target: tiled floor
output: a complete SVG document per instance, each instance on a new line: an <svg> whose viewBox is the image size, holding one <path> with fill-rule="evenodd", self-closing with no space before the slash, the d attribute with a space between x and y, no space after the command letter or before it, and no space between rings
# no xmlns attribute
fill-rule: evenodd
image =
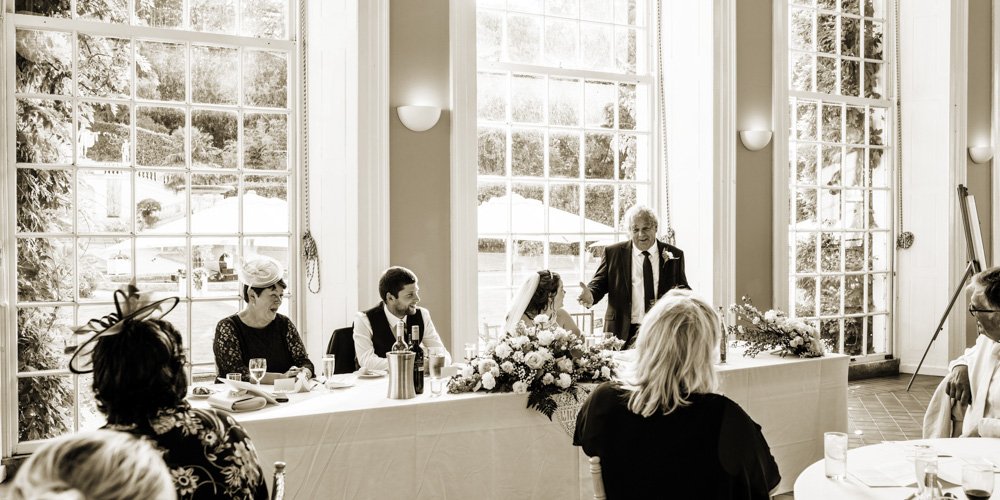
<svg viewBox="0 0 1000 500"><path fill-rule="evenodd" d="M851 448L879 443L883 441L918 439L922 438L922 425L924 412L936 386L940 383L942 377L921 375L917 376L910 391L905 390L911 374L900 374L896 376L861 380L848 383L848 430ZM795 497L790 493L775 496L775 500L791 500Z"/></svg>

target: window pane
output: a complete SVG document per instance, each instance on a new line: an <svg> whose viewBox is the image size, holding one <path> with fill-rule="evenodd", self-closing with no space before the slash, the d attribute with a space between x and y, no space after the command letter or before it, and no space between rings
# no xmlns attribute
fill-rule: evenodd
<svg viewBox="0 0 1000 500"><path fill-rule="evenodd" d="M799 317L808 317L816 315L816 278L808 277L803 277L795 280L795 315Z"/></svg>
<svg viewBox="0 0 1000 500"><path fill-rule="evenodd" d="M544 246L542 242L523 239L523 236L515 236L513 258L513 282L519 284L523 282L530 274L544 268L543 259Z"/></svg>
<svg viewBox="0 0 1000 500"><path fill-rule="evenodd" d="M119 170L89 170L80 169L77 176L77 231L82 232L109 232L124 233L132 231L132 217L129 209L132 205L131 177L127 172Z"/></svg>
<svg viewBox="0 0 1000 500"><path fill-rule="evenodd" d="M790 44L791 48L809 51L814 50L814 10L793 8L790 11Z"/></svg>
<svg viewBox="0 0 1000 500"><path fill-rule="evenodd" d="M16 68L15 91L24 93L71 94L72 58L72 39L70 33L51 31L43 31L16 29Z"/></svg>
<svg viewBox="0 0 1000 500"><path fill-rule="evenodd" d="M544 132L529 129L523 130L514 129L511 134L512 162L511 161L512 175L517 176L528 176L539 177L543 176L544 163L543 156Z"/></svg>
<svg viewBox="0 0 1000 500"><path fill-rule="evenodd" d="M585 177L589 179L612 179L614 176L614 157L611 146L613 135L600 133L585 133L585 158L584 169Z"/></svg>
<svg viewBox="0 0 1000 500"><path fill-rule="evenodd" d="M236 175L220 174L193 174L191 185L191 232L200 233L224 234L234 232L234 228L238 228L237 186L238 179Z"/></svg>
<svg viewBox="0 0 1000 500"><path fill-rule="evenodd" d="M288 232L289 225L287 196L288 188L288 177L284 176L254 175L246 175L244 179L244 189L242 201L243 229L244 234L263 233L281 233ZM287 237L272 237L258 240L257 245L263 247L276 247L287 251ZM218 204L213 207L219 210L228 209L229 205Z"/></svg>
<svg viewBox="0 0 1000 500"><path fill-rule="evenodd" d="M838 76L837 75L838 66L837 59L832 57L817 56L817 70L816 79L817 91L822 93L833 94L837 93Z"/></svg>
<svg viewBox="0 0 1000 500"><path fill-rule="evenodd" d="M244 118L243 131L244 135L243 148L243 162L244 168L254 169L283 170L288 170L288 130L287 116L282 114L245 113Z"/></svg>
<svg viewBox="0 0 1000 500"><path fill-rule="evenodd" d="M864 233L845 233L844 238L845 266L845 271L850 272L865 271L865 266L866 252L864 244Z"/></svg>
<svg viewBox="0 0 1000 500"><path fill-rule="evenodd" d="M78 41L77 87L80 95L86 96L109 97L129 97L131 93L132 72L131 67L131 43L128 39L79 34Z"/></svg>
<svg viewBox="0 0 1000 500"><path fill-rule="evenodd" d="M137 79L136 96L143 99L170 101L184 101L186 96L185 69L187 65L186 49L182 44L136 41L137 59L136 69Z"/></svg>
<svg viewBox="0 0 1000 500"><path fill-rule="evenodd" d="M72 218L71 214L73 199L70 194L73 186L73 173L68 170L57 170L17 168L17 232L49 233L54 232L67 232L72 230Z"/></svg>
<svg viewBox="0 0 1000 500"><path fill-rule="evenodd" d="M579 186L575 184L551 184L548 214L550 232L567 233L580 232L583 228L582 220L579 215L580 211Z"/></svg>
<svg viewBox="0 0 1000 500"><path fill-rule="evenodd" d="M150 292L159 291L171 294L177 294L182 298L188 296L188 288L186 283L188 264L187 240L183 237L147 237L135 239L136 253L136 279L142 291Z"/></svg>
<svg viewBox="0 0 1000 500"><path fill-rule="evenodd" d="M278 108L283 108L287 107L288 68L287 53L248 50L244 52L243 82L245 105Z"/></svg>
<svg viewBox="0 0 1000 500"><path fill-rule="evenodd" d="M816 237L815 233L797 233L795 236L795 252L794 256L796 265L794 271L805 273L814 273L818 271L816 267Z"/></svg>
<svg viewBox="0 0 1000 500"><path fill-rule="evenodd" d="M845 318L844 323L844 348L845 354L852 355L856 355L863 354L863 318L855 317L850 318Z"/></svg>
<svg viewBox="0 0 1000 500"><path fill-rule="evenodd" d="M77 13L81 18L118 23L127 23L129 19L128 0L76 0Z"/></svg>
<svg viewBox="0 0 1000 500"><path fill-rule="evenodd" d="M71 376L40 376L27 378L18 378L18 437L20 441L47 439L57 437L72 430L73 398L73 388Z"/></svg>
<svg viewBox="0 0 1000 500"><path fill-rule="evenodd" d="M72 114L69 102L34 99L17 99L16 110L17 127L16 142L16 161L26 163L71 163L73 153L71 144L72 124Z"/></svg>
<svg viewBox="0 0 1000 500"><path fill-rule="evenodd" d="M823 103L823 135L822 140L828 142L840 142L842 139L841 129L842 131L842 121L843 107L839 105L830 103Z"/></svg>
<svg viewBox="0 0 1000 500"><path fill-rule="evenodd" d="M238 53L237 49L231 49L218 47L192 46L192 72L191 76L192 86L192 98L194 102L217 104L236 104L238 79L232 76L238 74Z"/></svg>
<svg viewBox="0 0 1000 500"><path fill-rule="evenodd" d="M480 175L504 175L506 171L506 134L504 129L485 127L479 127L478 136L478 167Z"/></svg>
<svg viewBox="0 0 1000 500"><path fill-rule="evenodd" d="M845 295L844 300L845 314L858 314L864 312L864 275L856 275L852 274L845 277Z"/></svg>
<svg viewBox="0 0 1000 500"><path fill-rule="evenodd" d="M192 252L192 270L203 283L195 283L196 295L217 297L232 296L238 296L240 288L236 272L236 266L239 248L237 238L206 237L206 238L191 238ZM208 276L202 278L202 273ZM223 318L219 316L216 320Z"/></svg>
<svg viewBox="0 0 1000 500"><path fill-rule="evenodd" d="M221 111L201 110L192 110L192 132L191 136L192 152L192 167L236 168L237 113Z"/></svg>
<svg viewBox="0 0 1000 500"><path fill-rule="evenodd" d="M17 266L17 301L24 302L72 301L75 296L73 292L73 281L74 243L72 238L17 238L18 259Z"/></svg>
<svg viewBox="0 0 1000 500"><path fill-rule="evenodd" d="M579 16L579 0L545 0L545 13L549 15L575 18Z"/></svg>
<svg viewBox="0 0 1000 500"><path fill-rule="evenodd" d="M578 133L566 133L554 131L550 133L549 156L549 162L550 168L549 175L552 177L564 177L575 178L579 177L580 167L579 161L580 149L580 138Z"/></svg>
<svg viewBox="0 0 1000 500"><path fill-rule="evenodd" d="M166 174L161 172L145 171L138 171L136 175L135 216L136 231L141 234L170 233L186 233L185 207L186 203L187 179L186 174Z"/></svg>
<svg viewBox="0 0 1000 500"><path fill-rule="evenodd" d="M791 67L789 73L791 90L802 91L814 91L813 76L816 70L815 63L815 57L811 54L792 53L790 57L791 63Z"/></svg>
<svg viewBox="0 0 1000 500"><path fill-rule="evenodd" d="M580 27L578 21L547 18L545 22L545 64L568 67L574 67L578 65L578 41L580 37Z"/></svg>
<svg viewBox="0 0 1000 500"><path fill-rule="evenodd" d="M495 121L506 121L507 90L506 85L506 75L480 72L477 80L478 119L482 120Z"/></svg>
<svg viewBox="0 0 1000 500"><path fill-rule="evenodd" d="M841 307L841 298L843 295L843 278L839 276L833 277L823 277L821 280L820 315L835 315L842 314Z"/></svg>
<svg viewBox="0 0 1000 500"><path fill-rule="evenodd" d="M817 103L810 101L799 101L796 106L797 112L794 124L797 131L797 138L801 140L816 140L816 135Z"/></svg>
<svg viewBox="0 0 1000 500"><path fill-rule="evenodd" d="M189 0L191 28L196 31L218 33L235 34L236 24L236 0Z"/></svg>
<svg viewBox="0 0 1000 500"><path fill-rule="evenodd" d="M576 126L580 124L582 96L582 86L580 80L572 79L549 78L549 120L552 125Z"/></svg>
<svg viewBox="0 0 1000 500"><path fill-rule="evenodd" d="M858 61L845 60L841 62L841 88L840 92L842 95L856 97L860 94L861 81L860 64Z"/></svg>
<svg viewBox="0 0 1000 500"><path fill-rule="evenodd" d="M796 218L795 221L797 225L804 227L816 227L817 217L817 197L815 189L797 189L795 199Z"/></svg>
<svg viewBox="0 0 1000 500"><path fill-rule="evenodd" d="M231 301L205 301L203 302L192 302L191 307L192 314L191 343L191 358L194 363L215 363L213 344L215 333L215 328L218 321L239 312L243 302Z"/></svg>
<svg viewBox="0 0 1000 500"><path fill-rule="evenodd" d="M826 272L838 272L842 271L841 260L841 255L842 243L840 233L822 233L821 240L821 271Z"/></svg>
<svg viewBox="0 0 1000 500"><path fill-rule="evenodd" d="M526 63L536 63L540 62L542 27L540 18L534 16L510 15L507 19L507 35L506 39L507 57L511 62Z"/></svg>
<svg viewBox="0 0 1000 500"><path fill-rule="evenodd" d="M477 11L477 56L479 60L490 61L497 61L501 60L503 33L503 16L493 12L482 10Z"/></svg>
<svg viewBox="0 0 1000 500"><path fill-rule="evenodd" d="M64 0L54 2L50 0L15 0L15 12L22 14L30 14L60 18L67 18L71 16L70 6L70 2Z"/></svg>
<svg viewBox="0 0 1000 500"><path fill-rule="evenodd" d="M108 164L127 165L131 163L130 123L131 119L129 106L125 105L81 102L79 109L77 143L78 147L77 164L82 165Z"/></svg>
<svg viewBox="0 0 1000 500"><path fill-rule="evenodd" d="M585 191L585 209L584 214L587 219L611 227L615 227L614 212L614 188L610 185L587 185Z"/></svg>
<svg viewBox="0 0 1000 500"><path fill-rule="evenodd" d="M578 283L591 277L584 278L580 272L580 251L581 243L578 236L567 236L556 237L549 245L549 262L548 269L559 274L566 294L570 295L570 287L578 288ZM567 301L565 297L562 307L566 307L575 304L575 297L569 297Z"/></svg>
<svg viewBox="0 0 1000 500"><path fill-rule="evenodd" d="M860 20L856 18L841 17L841 22L841 55L848 56L860 56L859 45L860 47Z"/></svg>
<svg viewBox="0 0 1000 500"><path fill-rule="evenodd" d="M65 351L66 345L76 345L72 333L75 326L73 319L73 307L36 307L18 308L17 315L18 372L22 373L27 372L62 369L66 367L70 356Z"/></svg>
<svg viewBox="0 0 1000 500"><path fill-rule="evenodd" d="M808 144L799 146L793 150L796 154L795 159L796 183L814 185L817 183L817 146L812 144Z"/></svg>
<svg viewBox="0 0 1000 500"><path fill-rule="evenodd" d="M583 56L581 61L583 68L600 71L611 71L615 69L614 50L614 31L611 26L588 23L581 23L580 32L581 30L582 52Z"/></svg>
<svg viewBox="0 0 1000 500"><path fill-rule="evenodd" d="M511 82L511 90L512 120L516 122L531 123L541 123L544 118L545 77L530 75L513 75Z"/></svg>
<svg viewBox="0 0 1000 500"><path fill-rule="evenodd" d="M184 167L186 162L185 147L185 114L182 109L166 107L137 106L136 111L136 164L144 166L163 166Z"/></svg>
<svg viewBox="0 0 1000 500"><path fill-rule="evenodd" d="M609 3L605 0L580 0L580 19L611 23L615 21L614 16L614 9L610 7Z"/></svg>
<svg viewBox="0 0 1000 500"><path fill-rule="evenodd" d="M587 81L585 84L585 106L586 126L593 126L610 128L614 127L615 107L615 89L614 85L608 82Z"/></svg>
<svg viewBox="0 0 1000 500"><path fill-rule="evenodd" d="M141 25L165 28L181 28L183 21L183 0L157 0L154 2L147 2L139 1L135 2L136 17L135 22L137 25Z"/></svg>
<svg viewBox="0 0 1000 500"><path fill-rule="evenodd" d="M287 39L287 9L288 2L284 0L242 0L241 19L241 35L260 38Z"/></svg>

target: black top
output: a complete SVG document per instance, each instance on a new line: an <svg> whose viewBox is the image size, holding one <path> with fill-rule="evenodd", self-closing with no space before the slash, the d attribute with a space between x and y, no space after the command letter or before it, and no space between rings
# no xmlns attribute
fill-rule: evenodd
<svg viewBox="0 0 1000 500"><path fill-rule="evenodd" d="M697 394L690 396L691 405L677 409L668 415L659 414L646 418L628 411L627 404L630 391L609 382L599 385L584 404L577 418L574 444L582 447L587 456L600 456L603 480L608 499L633 498L693 498L737 499L769 499L768 493L781 481L778 468L758 425L736 403L724 396L715 394Z"/></svg>
<svg viewBox="0 0 1000 500"><path fill-rule="evenodd" d="M227 373L237 372L242 373L244 380L250 380L249 376L248 361L253 358L267 358L267 372L276 373L285 373L293 366L309 368L316 375L313 363L309 360L301 339L294 325L289 318L281 314L277 314L274 320L263 328L254 328L247 325L236 314L221 320L217 325L213 348L216 360L217 369L219 377L225 377Z"/></svg>
<svg viewBox="0 0 1000 500"><path fill-rule="evenodd" d="M387 353L392 350L392 346L395 342L395 335L390 326L384 310L384 303L381 302L370 309L365 311L367 317L372 328L372 341L374 353L380 357L385 358ZM404 341L409 345L411 341L411 330L413 326L417 326L419 334L418 341L422 341L424 331L424 327L421 310L418 308L414 314L406 316L405 323Z"/></svg>
<svg viewBox="0 0 1000 500"><path fill-rule="evenodd" d="M178 407L163 409L146 421L129 424L109 424L104 428L126 432L147 439L162 452L164 461L170 470L178 499L268 499L267 487L255 448L243 428L229 415L222 411L214 409L205 410L192 408L183 401Z"/></svg>

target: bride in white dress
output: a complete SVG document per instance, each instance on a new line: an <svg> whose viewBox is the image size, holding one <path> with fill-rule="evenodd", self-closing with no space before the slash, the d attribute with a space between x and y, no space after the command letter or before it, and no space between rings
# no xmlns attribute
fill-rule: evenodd
<svg viewBox="0 0 1000 500"><path fill-rule="evenodd" d="M580 330L571 316L563 308L563 301L565 294L561 278L558 273L547 270L542 270L531 275L525 282L516 296L508 313L505 328L506 332L514 332L518 323L522 321L529 325L533 323L536 316L544 314L549 318L548 325L561 327L575 335L581 335Z"/></svg>

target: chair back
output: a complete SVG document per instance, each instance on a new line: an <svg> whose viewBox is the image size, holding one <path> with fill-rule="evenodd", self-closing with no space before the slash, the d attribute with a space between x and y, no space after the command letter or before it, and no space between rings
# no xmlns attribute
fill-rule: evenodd
<svg viewBox="0 0 1000 500"><path fill-rule="evenodd" d="M493 324L493 325L486 322L482 322L482 328L480 334L480 339L484 342L482 343L487 343L492 340L499 340L502 333L501 329L502 325Z"/></svg>
<svg viewBox="0 0 1000 500"><path fill-rule="evenodd" d="M599 457L590 457L589 461L591 474L593 483L594 495L594 500L606 500L606 495L603 483L602 471Z"/></svg>
<svg viewBox="0 0 1000 500"><path fill-rule="evenodd" d="M274 464L274 471L271 495L271 500L283 500L285 491L285 472L286 464L282 461L276 461Z"/></svg>
<svg viewBox="0 0 1000 500"><path fill-rule="evenodd" d="M331 336L326 353L335 355L335 374L350 373L357 371L360 367L357 360L355 347L353 339L353 327L350 326L342 328L336 329Z"/></svg>
<svg viewBox="0 0 1000 500"><path fill-rule="evenodd" d="M592 335L594 330L594 311L586 311L584 312L578 312L570 313L570 315L576 323L583 335Z"/></svg>

